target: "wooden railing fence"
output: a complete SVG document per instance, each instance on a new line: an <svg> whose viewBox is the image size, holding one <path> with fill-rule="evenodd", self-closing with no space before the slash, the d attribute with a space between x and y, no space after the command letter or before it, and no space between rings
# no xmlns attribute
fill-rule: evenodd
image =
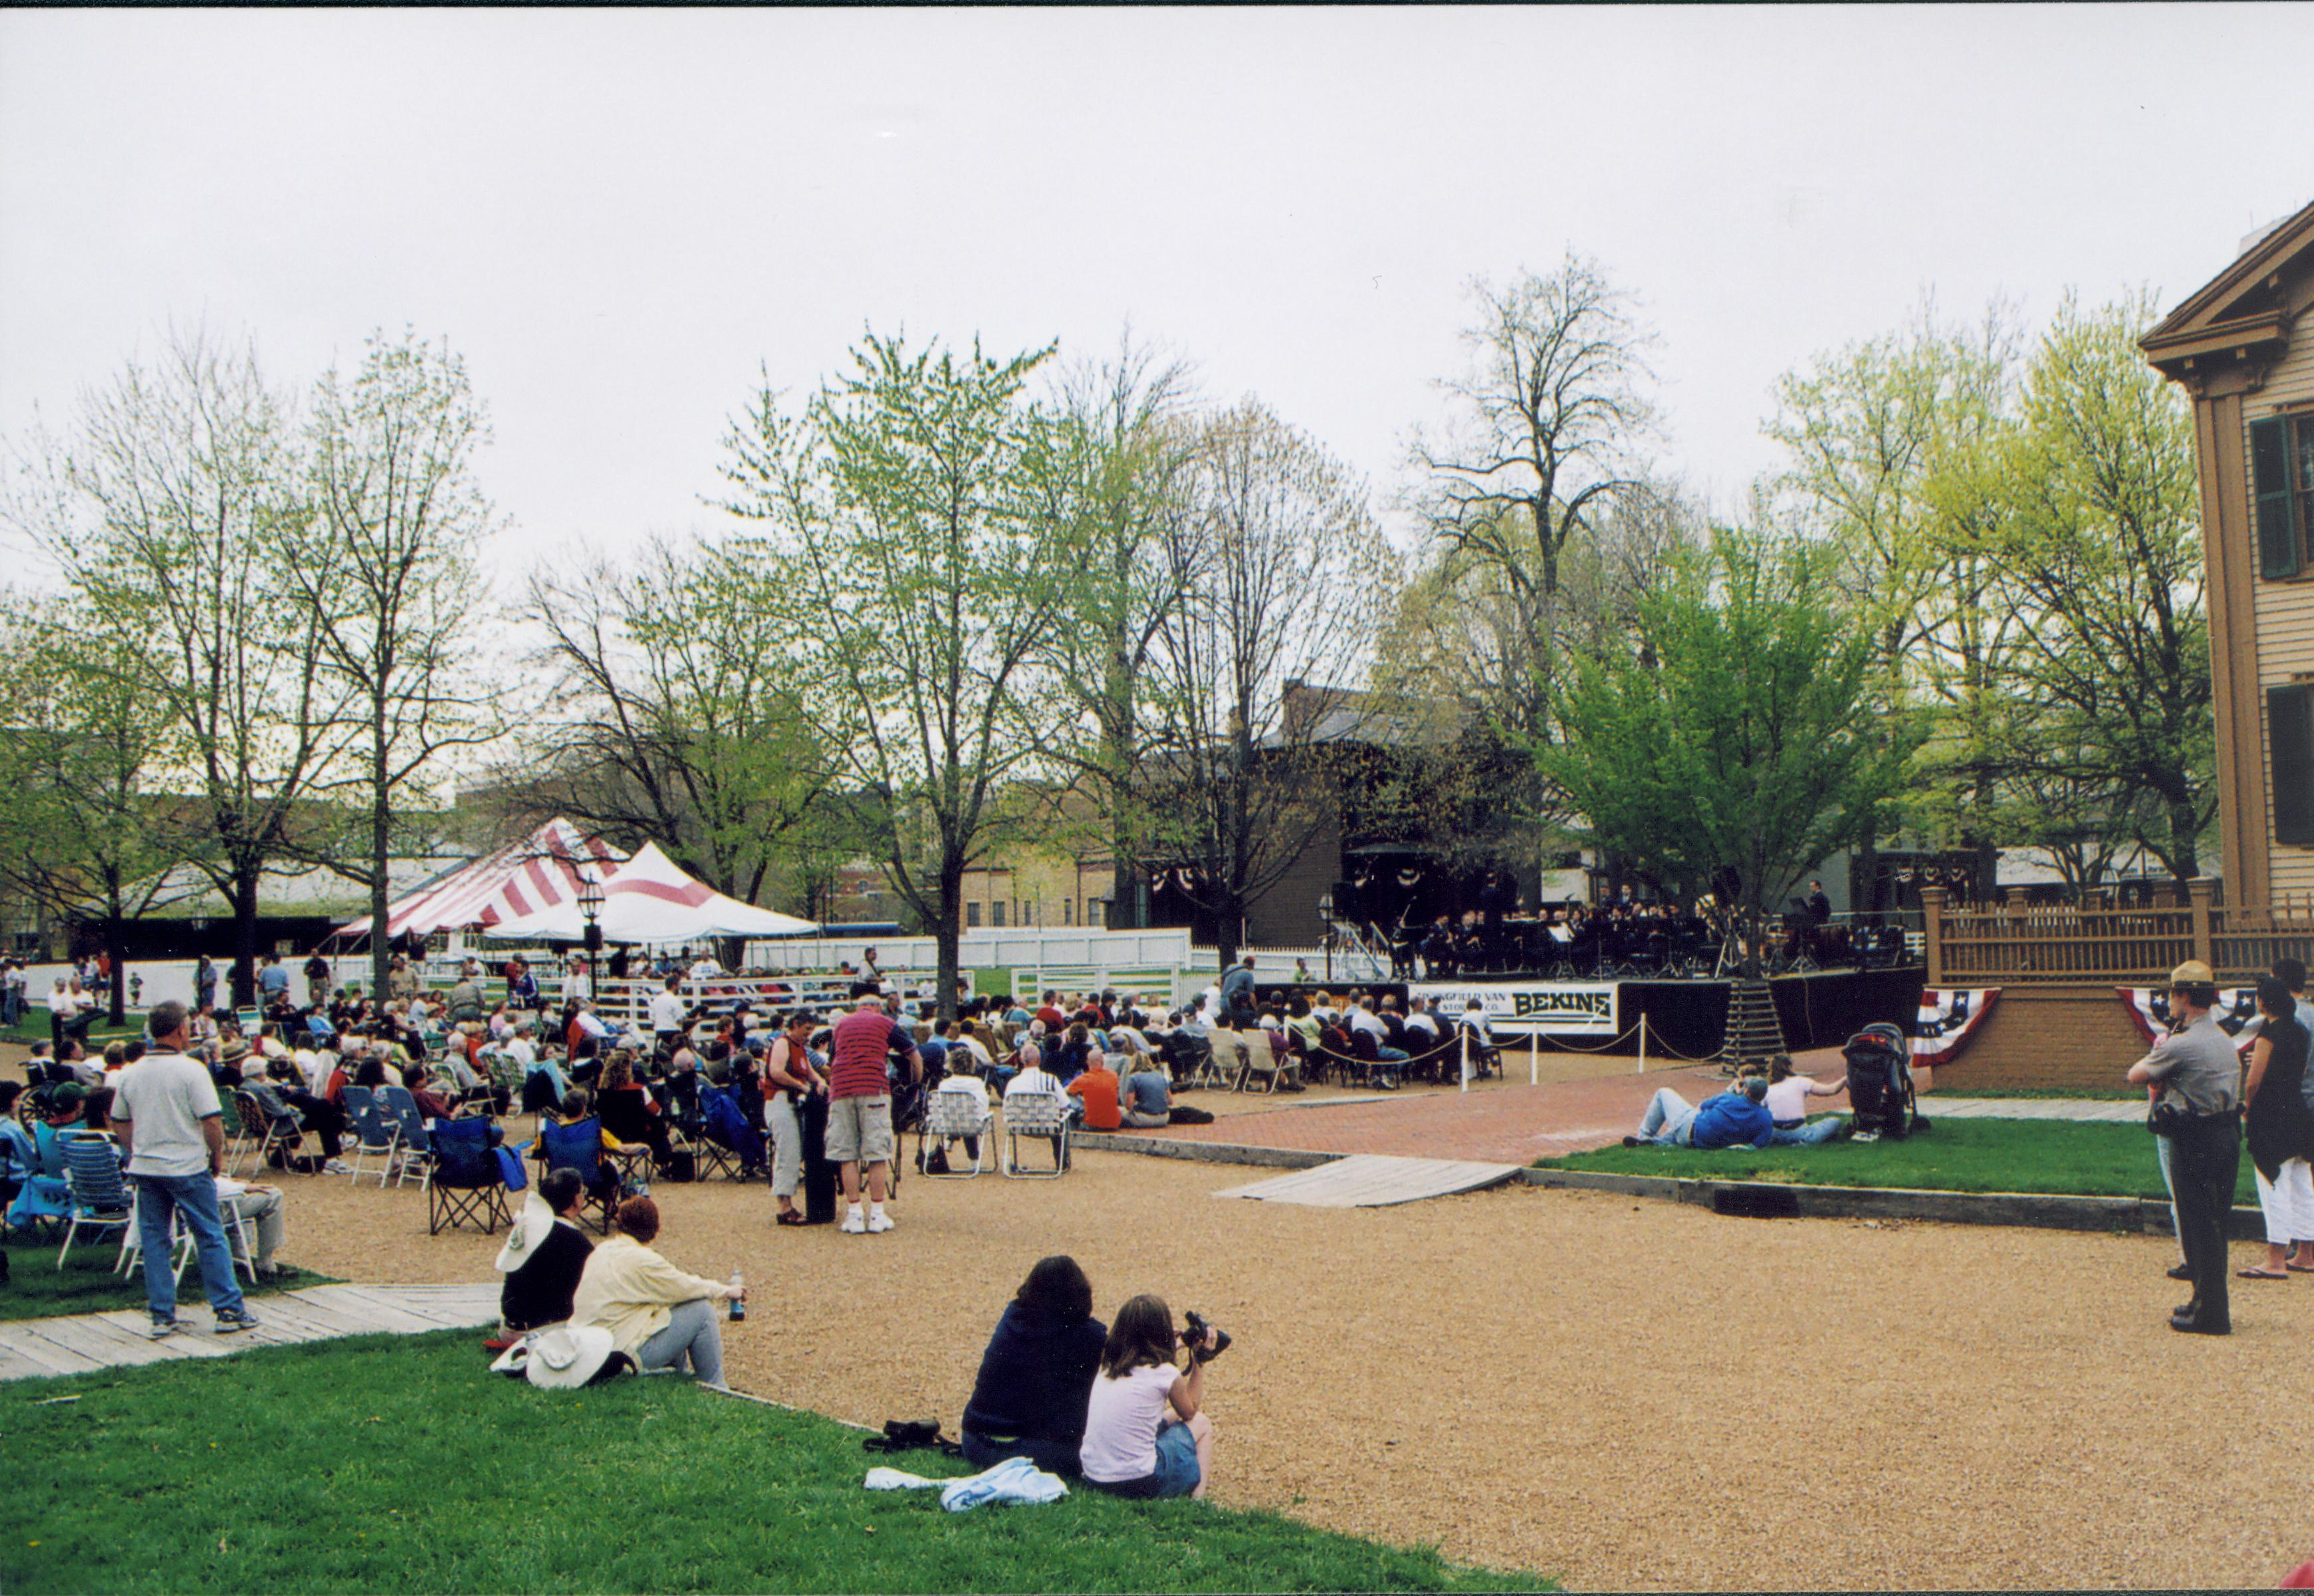
<svg viewBox="0 0 2314 1596"><path fill-rule="evenodd" d="M1942 888L1925 888L1922 896L1929 985L1951 986L2080 983L2148 985L2165 979L2177 966L2193 958L2210 964L2221 984L2243 983L2265 973L2276 959L2290 956L2314 966L2314 904L2291 902L2232 909L2215 903L2217 883L2201 877L2188 884L2183 904L2170 908L2027 904L2023 888L2011 888L2005 903L1989 905L1956 905Z"/></svg>

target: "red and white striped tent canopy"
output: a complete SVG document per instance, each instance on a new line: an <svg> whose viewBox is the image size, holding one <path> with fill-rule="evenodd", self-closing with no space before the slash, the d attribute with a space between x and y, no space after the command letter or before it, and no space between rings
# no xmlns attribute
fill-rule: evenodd
<svg viewBox="0 0 2314 1596"><path fill-rule="evenodd" d="M604 877L599 923L605 942L646 944L685 943L723 937L774 937L812 933L817 923L749 904L716 891L684 872L654 844L647 843L631 858ZM526 916L486 927L483 935L500 939L565 942L583 939L586 921L574 895Z"/></svg>
<svg viewBox="0 0 2314 1596"><path fill-rule="evenodd" d="M388 905L387 936L489 927L565 904L575 905L581 865L591 865L601 877L617 869L621 857L598 839L582 834L570 821L557 817L522 840L479 859ZM369 934L371 917L365 916L337 929L339 937L358 938Z"/></svg>

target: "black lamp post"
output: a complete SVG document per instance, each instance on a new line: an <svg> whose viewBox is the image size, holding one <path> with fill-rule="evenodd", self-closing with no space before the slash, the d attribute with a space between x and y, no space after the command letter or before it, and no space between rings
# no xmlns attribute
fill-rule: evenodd
<svg viewBox="0 0 2314 1596"><path fill-rule="evenodd" d="M585 923L584 945L589 956L589 972L591 975L592 957L599 953L602 944L602 933L599 921L605 900L604 889L590 868L580 871L577 899Z"/></svg>

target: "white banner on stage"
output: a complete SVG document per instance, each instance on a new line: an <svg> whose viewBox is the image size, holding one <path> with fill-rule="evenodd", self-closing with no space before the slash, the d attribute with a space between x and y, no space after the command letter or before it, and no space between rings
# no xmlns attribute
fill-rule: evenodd
<svg viewBox="0 0 2314 1596"><path fill-rule="evenodd" d="M1409 984L1409 995L1424 997L1449 1018L1463 1012L1471 999L1481 1001L1491 1027L1547 1034L1611 1037L1620 1033L1616 983L1562 983L1527 984L1468 984L1433 983Z"/></svg>

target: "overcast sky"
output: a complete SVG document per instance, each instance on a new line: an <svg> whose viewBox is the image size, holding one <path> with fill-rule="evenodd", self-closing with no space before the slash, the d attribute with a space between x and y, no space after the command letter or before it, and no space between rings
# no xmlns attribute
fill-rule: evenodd
<svg viewBox="0 0 2314 1596"><path fill-rule="evenodd" d="M1388 491L1408 426L1433 412L1432 379L1453 366L1466 279L1592 254L1660 331L1666 465L1727 503L1776 456L1758 431L1775 377L1816 353L1901 324L1928 290L1956 314L2005 294L2037 320L2070 285L2096 300L2144 284L2171 304L2225 265L2244 233L2314 199L2313 7L2045 8L1636 10L0 13L0 431L20 438L36 401L52 422L172 321L254 337L273 376L302 382L383 324L450 339L496 422L484 485L516 524L499 559L521 566L581 539L610 545L710 524L720 433L761 367L797 388L835 368L865 324L1014 349L1059 339L1064 352L1102 353L1126 322L1197 362L1210 396L1258 393Z"/></svg>

